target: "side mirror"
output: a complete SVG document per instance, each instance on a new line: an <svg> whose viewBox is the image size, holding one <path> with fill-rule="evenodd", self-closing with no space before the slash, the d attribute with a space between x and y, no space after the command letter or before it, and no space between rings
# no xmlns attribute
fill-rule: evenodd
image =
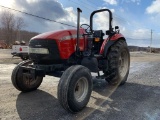
<svg viewBox="0 0 160 120"><path fill-rule="evenodd" d="M120 28L119 27L119 26L115 26L115 30Z"/></svg>
<svg viewBox="0 0 160 120"><path fill-rule="evenodd" d="M119 35L120 29L119 31L119 26L115 26L115 33L116 31Z"/></svg>

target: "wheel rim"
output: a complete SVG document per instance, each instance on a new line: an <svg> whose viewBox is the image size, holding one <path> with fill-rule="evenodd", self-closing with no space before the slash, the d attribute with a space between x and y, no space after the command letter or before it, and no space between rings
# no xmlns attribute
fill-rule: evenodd
<svg viewBox="0 0 160 120"><path fill-rule="evenodd" d="M83 101L85 98L88 92L88 82L86 78L84 77L83 77L79 79L75 85L74 89L74 93L75 99L79 102Z"/></svg>
<svg viewBox="0 0 160 120"><path fill-rule="evenodd" d="M31 88L38 84L38 81L42 80L41 79L41 77L37 76L38 77L34 78L31 76L24 75L24 74L23 72L22 77L23 83L29 88ZM23 65L24 66L29 66L27 65L32 64L32 62L30 61ZM28 74L27 72L26 74Z"/></svg>
<svg viewBox="0 0 160 120"><path fill-rule="evenodd" d="M26 76L24 77L23 78L24 82L26 86L29 86L27 87L32 88L36 83L37 85L37 81L40 80L40 77L36 77L36 79L31 77Z"/></svg>
<svg viewBox="0 0 160 120"><path fill-rule="evenodd" d="M27 60L27 57L23 56L22 58L23 60Z"/></svg>
<svg viewBox="0 0 160 120"><path fill-rule="evenodd" d="M122 51L120 56L119 59L119 71L121 78L124 78L128 70L129 60L128 52L125 50L123 51Z"/></svg>

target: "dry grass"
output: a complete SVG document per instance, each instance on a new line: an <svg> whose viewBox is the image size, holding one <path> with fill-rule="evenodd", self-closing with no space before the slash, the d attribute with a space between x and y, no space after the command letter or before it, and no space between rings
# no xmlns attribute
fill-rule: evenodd
<svg viewBox="0 0 160 120"><path fill-rule="evenodd" d="M131 57L131 62L149 62L154 61L152 62L156 61L160 61L160 54L153 53L139 52L132 52L130 53Z"/></svg>

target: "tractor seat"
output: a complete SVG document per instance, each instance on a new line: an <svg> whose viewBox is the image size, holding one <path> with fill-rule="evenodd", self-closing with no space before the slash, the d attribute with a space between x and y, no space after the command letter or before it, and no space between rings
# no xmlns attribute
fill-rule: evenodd
<svg viewBox="0 0 160 120"><path fill-rule="evenodd" d="M95 30L93 34L93 37L100 38L102 41L103 39L104 34L102 30Z"/></svg>

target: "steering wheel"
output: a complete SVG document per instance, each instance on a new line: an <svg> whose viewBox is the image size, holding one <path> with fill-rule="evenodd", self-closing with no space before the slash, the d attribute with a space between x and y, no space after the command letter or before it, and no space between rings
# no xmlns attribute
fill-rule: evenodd
<svg viewBox="0 0 160 120"><path fill-rule="evenodd" d="M85 32L88 34L92 34L93 32L91 28L88 24L83 24L79 27L86 26L88 27L85 29Z"/></svg>

